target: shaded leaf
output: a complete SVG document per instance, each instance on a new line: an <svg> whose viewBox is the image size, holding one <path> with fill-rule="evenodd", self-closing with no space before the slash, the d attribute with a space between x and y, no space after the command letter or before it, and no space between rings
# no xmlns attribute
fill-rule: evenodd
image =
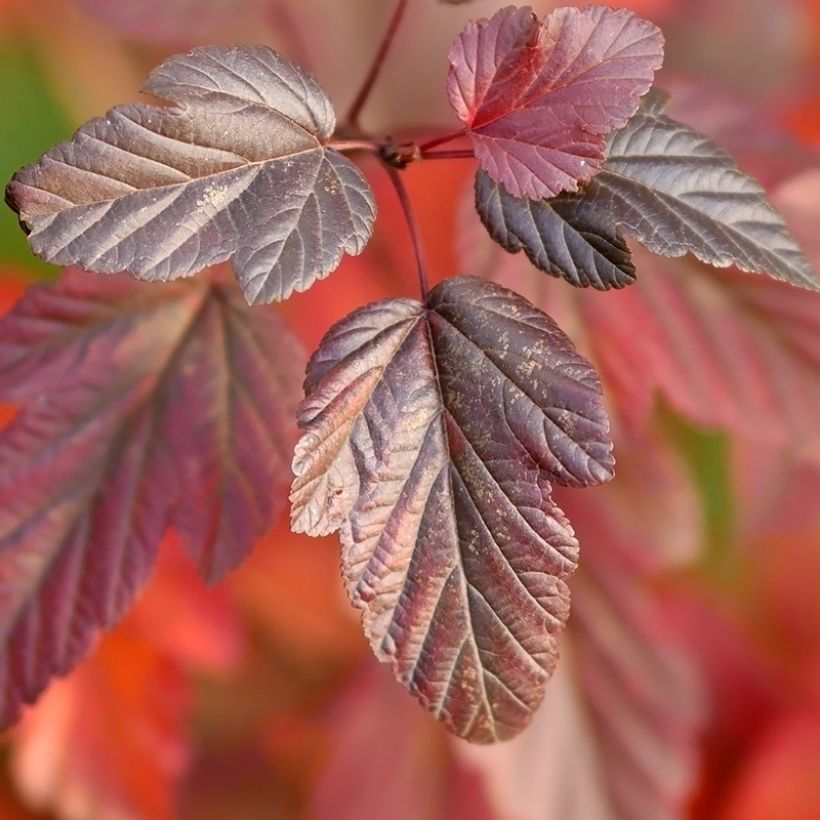
<svg viewBox="0 0 820 820"><path fill-rule="evenodd" d="M523 250L534 266L543 271L563 278L577 287L593 286L599 289L618 288L631 284L635 278L635 269L628 246L615 227L578 206L579 199L569 196L560 196L550 200L535 200L513 197L500 185L494 182L486 172L478 170L475 183L476 207L483 223L494 240L509 252L516 253Z"/></svg>
<svg viewBox="0 0 820 820"><path fill-rule="evenodd" d="M59 816L88 820L106 820L121 817L146 817L170 820L174 815L176 790L189 762L190 750L185 728L191 712L193 690L182 669L152 647L149 641L125 628L105 637L95 652L66 680L57 681L34 711L27 714L16 736L12 762L14 778L27 803L40 811L53 810Z"/></svg>
<svg viewBox="0 0 820 820"><path fill-rule="evenodd" d="M640 96L647 92L663 57L663 38L658 28L628 11L595 6L582 9L571 7L556 9L541 22L529 7L500 9L492 18L469 23L453 44L449 54L450 70L448 87L451 104L467 128L483 170L515 196L539 199L578 189L578 182L589 180L605 159L606 135L624 125L637 108Z"/></svg>
<svg viewBox="0 0 820 820"><path fill-rule="evenodd" d="M161 537L173 524L206 580L214 583L246 556L255 537L270 525L288 475L287 459L301 350L278 319L265 311L250 312L236 289L215 276L155 289L121 276L106 279L69 271L57 285L35 287L0 325L0 397L22 404L16 417L0 434L0 626L4 637L0 668L0 723L13 721L21 703L34 700L51 676L68 671L87 650L98 628L113 626L150 574Z"/></svg>
<svg viewBox="0 0 820 820"><path fill-rule="evenodd" d="M324 147L336 124L329 98L310 76L266 47L228 48L205 47L171 58L153 71L143 90L173 103L176 107L120 106L81 127L71 141L59 145L15 175L6 191L7 201L19 214L33 251L54 264L76 264L89 271L111 273L126 270L147 281L166 281L190 275L209 265L230 259L249 303L286 299L293 291L303 291L338 267L344 253L361 253L369 238L376 212L372 192L358 169L342 155Z"/></svg>
<svg viewBox="0 0 820 820"><path fill-rule="evenodd" d="M535 201L511 196L480 170L476 179L476 209L492 237L511 253L523 249L534 266L583 288L590 285L602 290L630 285L635 278L634 265L622 235L627 234L658 254L677 257L690 252L703 262L722 267L734 264L745 271L767 273L777 279L818 291L820 285L810 264L758 183L741 172L728 154L695 131L662 115L663 99L653 94L646 97L638 113L611 140L609 154L602 170L580 194L566 194L550 200Z"/></svg>
<svg viewBox="0 0 820 820"><path fill-rule="evenodd" d="M524 727L539 702L556 658L556 636L567 618L568 598L565 580L576 564L577 542L565 516L551 500L551 480L576 487L603 482L612 476L612 458L597 376L553 322L511 291L473 278L453 278L437 286L425 305L409 300L389 300L364 307L333 327L310 362L298 423L305 431L294 457L292 525L295 530L320 535L341 526L344 575L351 598L364 612L364 628L379 659L392 660L397 676L430 711L461 736L485 742L511 736Z"/></svg>

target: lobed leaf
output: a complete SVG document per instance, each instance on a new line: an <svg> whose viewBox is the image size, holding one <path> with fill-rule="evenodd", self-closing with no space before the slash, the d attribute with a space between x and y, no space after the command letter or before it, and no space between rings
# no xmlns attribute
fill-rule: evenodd
<svg viewBox="0 0 820 820"><path fill-rule="evenodd" d="M600 483L612 476L611 446L597 376L551 319L512 292L475 278L448 279L432 291L426 303L394 299L366 306L333 327L310 362L298 423L306 431L295 449L292 529L317 536L341 527L344 578L353 603L364 610L364 628L379 659L392 661L399 680L458 735L483 743L508 737L523 729L539 702L557 656L556 637L568 617L567 579L577 562L577 543L567 519L551 498L551 481L577 487Z"/></svg>
<svg viewBox="0 0 820 820"><path fill-rule="evenodd" d="M512 253L523 249L534 266L580 287L619 288L634 282L634 266L623 234L630 235L654 252L667 256L695 255L700 260L720 268L734 264L744 271L766 273L774 278L814 290L820 290L815 272L759 183L742 173L728 154L699 133L662 115L663 98L649 94L638 113L611 139L608 157L602 171L578 194L537 201L513 197L480 170L476 179L476 208L493 239Z"/></svg>
<svg viewBox="0 0 820 820"><path fill-rule="evenodd" d="M570 7L556 9L541 22L529 7L500 9L492 18L469 23L451 47L448 89L451 104L466 127L483 170L514 196L541 199L577 189L579 182L588 180L599 170L606 155L606 135L623 126L636 111L640 97L648 91L663 56L663 36L658 28L629 11L594 6L581 9Z"/></svg>
<svg viewBox="0 0 820 820"><path fill-rule="evenodd" d="M344 253L360 254L370 237L375 216L375 201L365 178L348 159L324 146L335 128L335 117L327 95L310 76L265 46L207 47L171 58L153 71L143 90L176 104L172 107L122 105L82 126L70 141L54 147L36 163L17 172L6 190L7 202L19 214L33 251L48 261L108 274L125 270L146 281L166 281L188 276L210 265L230 259L247 300L252 304L285 299L295 291L303 291L338 267Z"/></svg>
<svg viewBox="0 0 820 820"><path fill-rule="evenodd" d="M0 723L7 725L16 718L21 704L34 700L52 676L66 673L88 649L98 629L113 626L150 574L162 535L173 525L207 581L214 583L245 558L256 536L269 527L287 476L291 418L295 410L301 350L277 317L248 309L237 290L216 276L155 289L122 276L105 279L69 270L58 284L35 287L0 324L0 398L20 404L18 414L0 435L0 630L3 638L0 660Z"/></svg>

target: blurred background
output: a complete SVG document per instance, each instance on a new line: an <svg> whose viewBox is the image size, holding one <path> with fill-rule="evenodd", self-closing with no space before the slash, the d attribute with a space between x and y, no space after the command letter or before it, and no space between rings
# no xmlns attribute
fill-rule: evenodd
<svg viewBox="0 0 820 820"><path fill-rule="evenodd" d="M0 818L82 820L323 820L672 820L818 820L820 804L820 297L753 276L638 255L639 283L621 293L577 293L491 246L471 212L471 160L422 163L406 172L436 279L458 272L490 275L546 308L601 371L615 430L618 478L605 488L558 496L580 536L583 564L572 582L573 610L558 671L533 725L517 740L492 748L469 747L448 737L373 658L341 587L337 540L293 537L283 521L257 545L253 558L218 589L205 590L170 535L153 581L128 617L69 678L55 683L1 744ZM266 42L312 70L343 112L365 72L393 6L382 0L0 0L0 175L2 179L114 103L134 100L149 69L169 54L203 43ZM808 0L626 0L622 3L660 24L667 37L666 66L657 84L672 91L671 114L714 137L763 183L820 269L820 1ZM447 47L467 18L489 15L504 3L486 0L460 5L411 0L407 18L362 122L379 134L409 133L454 125L445 92ZM378 168L366 165L382 211L376 235L366 254L279 308L311 350L331 323L356 306L386 296L415 295L413 264L400 214ZM59 275L32 257L10 210L0 212L0 306L7 310L29 282Z"/></svg>

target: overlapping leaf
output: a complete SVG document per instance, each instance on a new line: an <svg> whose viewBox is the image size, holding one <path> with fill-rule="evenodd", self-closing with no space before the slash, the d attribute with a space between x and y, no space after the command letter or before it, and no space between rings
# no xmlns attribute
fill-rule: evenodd
<svg viewBox="0 0 820 820"><path fill-rule="evenodd" d="M606 135L625 124L638 108L639 98L648 91L663 57L663 38L658 28L628 11L595 6L582 9L571 7L555 9L542 23L529 7L500 9L492 18L469 23L450 49L449 95L452 106L466 126L483 169L514 196L539 199L578 189L578 182L589 180L605 160Z"/></svg>
<svg viewBox="0 0 820 820"><path fill-rule="evenodd" d="M335 128L335 117L328 97L309 75L264 46L226 48L206 47L169 59L153 72L143 90L171 102L175 107L121 106L81 127L72 140L53 148L36 163L19 171L8 186L6 199L19 214L34 252L51 262L107 273L126 270L147 281L172 280L192 274L211 264L230 259L248 302L255 303L286 299L293 291L302 291L337 268L344 253L358 254L368 242L375 215L374 199L365 178L349 160L324 146Z"/></svg>
<svg viewBox="0 0 820 820"><path fill-rule="evenodd" d="M602 289L623 287L634 281L634 267L622 235L632 236L652 251L669 257L691 253L704 262L722 267L734 264L745 271L758 272L814 290L820 289L820 284L810 264L758 183L741 172L728 154L695 131L662 115L663 99L653 94L624 128L612 137L604 169L592 179L581 194L566 194L551 200L534 201L512 197L480 170L476 182L476 206L492 237L511 253L523 250L536 267L581 287L589 285Z"/></svg>
<svg viewBox="0 0 820 820"><path fill-rule="evenodd" d="M551 320L512 292L475 278L455 278L438 285L425 305L409 300L390 300L365 307L333 327L310 362L298 421L305 431L294 460L292 527L316 535L341 527L344 575L351 598L364 612L365 630L378 657L392 661L397 676L424 705L459 735L484 743L513 735L525 725L538 704L556 659L556 637L567 618L568 596L565 579L575 568L578 544L564 515L551 499L551 481L578 487L603 482L612 475L611 447L596 374Z"/></svg>
<svg viewBox="0 0 820 820"><path fill-rule="evenodd" d="M617 292L569 289L534 270L523 257L506 255L476 223L473 213L464 216L463 255L465 269L485 272L488 277L517 290L571 331L580 349L594 361L608 387L606 395L625 420L641 424L659 393L681 413L706 427L724 427L765 441L798 443L804 451L820 442L816 420L820 407L820 296L767 277L752 277L732 269L714 269L690 260L665 260L634 248L638 271L642 272L633 286Z"/></svg>
<svg viewBox="0 0 820 820"><path fill-rule="evenodd" d="M574 500L571 492L561 495L585 547L579 569L571 581L574 613L562 638L562 661L530 730L510 743L490 749L464 749L470 760L481 768L501 814L527 820L675 820L684 816L684 807L696 770L696 752L703 715L702 691L693 665L663 606L662 593L653 587L653 579L664 567L664 555L691 558L698 545L700 521L698 503L682 463L654 438L616 442L620 477L607 487Z"/></svg>
<svg viewBox="0 0 820 820"><path fill-rule="evenodd" d="M476 207L483 223L494 240L512 254L523 250L532 263L542 271L562 277L577 287L593 286L599 289L618 288L631 284L635 278L635 270L628 245L613 224L579 206L581 196L564 195L548 200L534 200L511 196L484 171L479 169L475 183Z"/></svg>
<svg viewBox="0 0 820 820"><path fill-rule="evenodd" d="M123 275L106 279L69 271L58 284L34 288L0 325L0 398L20 404L19 413L0 435L0 624L3 636L0 657L0 723L13 721L21 704L36 697L52 675L64 673L84 654L98 629L113 625L150 574L158 545L168 526L175 526L206 580L215 582L245 557L255 537L269 526L289 476L287 464L302 352L277 317L263 311L250 312L236 289L215 276L160 288L142 285Z"/></svg>
<svg viewBox="0 0 820 820"><path fill-rule="evenodd" d="M368 658L334 704L329 716L329 752L312 795L309 815L319 820L358 820L382 817L387 813L392 820L502 820L490 808L479 772L467 767L448 742L448 736L415 705L396 685L388 671Z"/></svg>

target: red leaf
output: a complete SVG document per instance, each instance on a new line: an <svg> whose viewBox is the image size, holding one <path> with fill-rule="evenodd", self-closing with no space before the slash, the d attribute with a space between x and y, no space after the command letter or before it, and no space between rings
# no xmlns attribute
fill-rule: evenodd
<svg viewBox="0 0 820 820"><path fill-rule="evenodd" d="M490 808L480 776L451 751L447 736L407 698L385 670L368 661L354 678L335 706L329 722L331 749L329 757L315 787L311 815L318 820L381 820L388 815L391 820L492 820L496 816Z"/></svg>
<svg viewBox="0 0 820 820"><path fill-rule="evenodd" d="M22 402L22 410L0 436L0 546L0 621L6 637L0 664L0 722L13 721L21 703L34 700L51 676L67 672L87 650L97 630L114 624L150 574L160 539L173 524L206 580L214 583L246 557L255 537L267 529L285 499L289 448L302 356L299 346L273 313L249 310L235 287L214 276L162 287L142 285L123 275L108 279L69 271L58 284L33 288L0 326L0 396Z"/></svg>
<svg viewBox="0 0 820 820"><path fill-rule="evenodd" d="M730 793L725 806L718 816L722 820L769 820L774 817L783 820L816 820L820 815L820 791L817 787L820 777L820 709L815 707L779 720L763 735L757 747L749 757Z"/></svg>
<svg viewBox="0 0 820 820"><path fill-rule="evenodd" d="M376 206L368 183L353 162L325 146L335 129L335 115L326 92L304 71L265 46L238 46L231 48L205 47L170 58L152 71L142 90L175 105L162 106L124 105L84 124L70 141L58 144L33 164L18 170L6 188L6 202L18 213L33 251L50 262L105 273L128 271L147 282L180 279L229 259L249 303L283 301L295 291L303 291L338 268L345 253L359 255L371 236Z"/></svg>
<svg viewBox="0 0 820 820"><path fill-rule="evenodd" d="M142 0L136 3L123 3L106 0L78 0L82 8L128 35L149 40L195 42L210 38L225 27L244 17L260 18L261 0L178 0Z"/></svg>
<svg viewBox="0 0 820 820"><path fill-rule="evenodd" d="M628 11L595 6L582 9L568 7L555 10L541 23L529 7L500 9L490 20L472 21L456 39L450 51L449 99L468 130L483 169L514 196L539 199L578 189L578 182L589 180L605 159L605 136L624 125L637 109L640 96L647 92L663 57L663 38L658 28Z"/></svg>
<svg viewBox="0 0 820 820"><path fill-rule="evenodd" d="M190 759L185 729L190 711L192 691L184 672L168 656L157 652L153 644L124 624L119 630L106 636L92 657L86 660L67 680L57 682L26 717L16 735L12 761L14 777L27 803L40 810L51 809L60 817L97 818L133 817L169 820L175 816L176 789Z"/></svg>

